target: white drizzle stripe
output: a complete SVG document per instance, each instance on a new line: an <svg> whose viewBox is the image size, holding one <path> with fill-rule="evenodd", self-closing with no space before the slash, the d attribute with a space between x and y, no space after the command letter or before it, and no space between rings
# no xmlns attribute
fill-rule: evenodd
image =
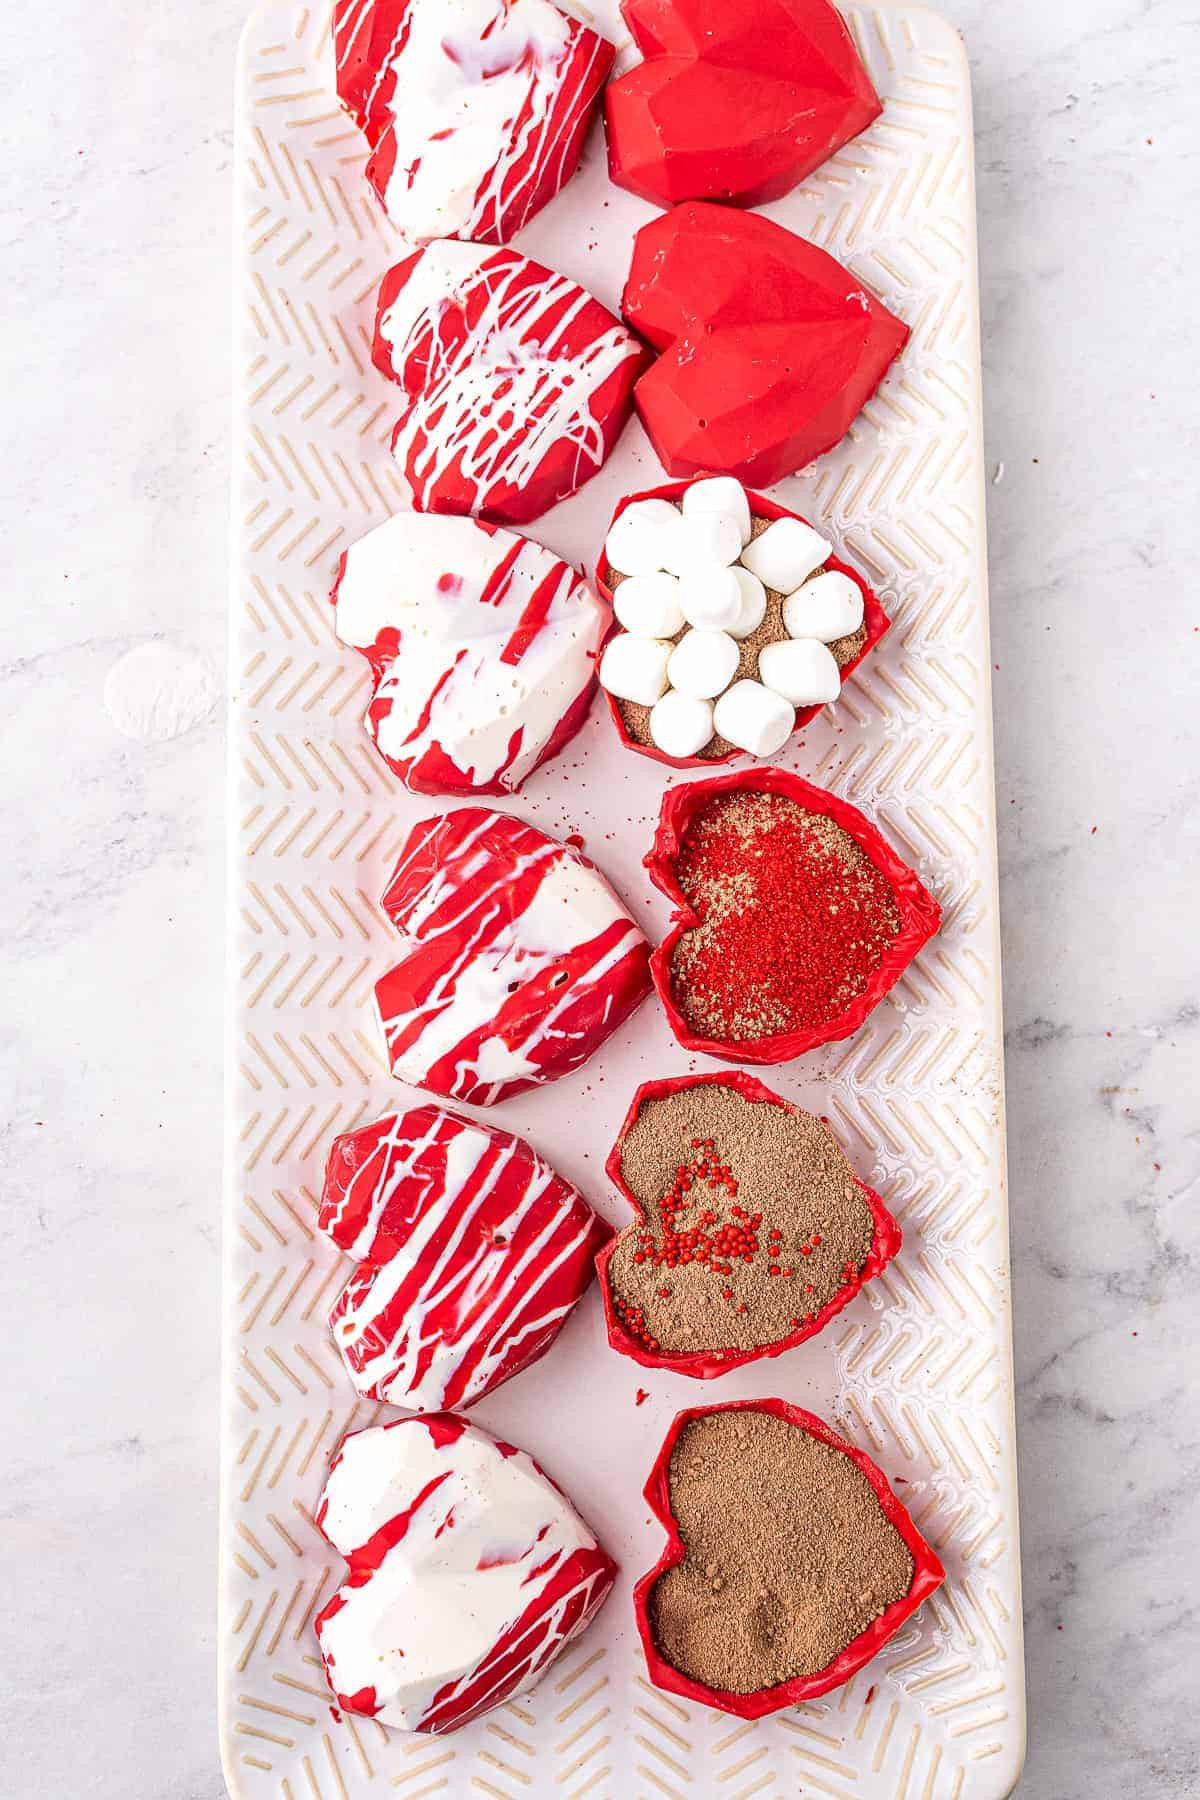
<svg viewBox="0 0 1200 1800"><path fill-rule="evenodd" d="M499 244L511 237L568 181L576 166L587 123L613 60L612 45L546 0L339 0L334 21L339 93L373 149L367 174L393 220L414 244L449 235Z"/></svg>
<svg viewBox="0 0 1200 1800"><path fill-rule="evenodd" d="M388 1117L334 1141L319 1218L322 1230L366 1266L351 1278L330 1315L330 1328L360 1394L425 1411L471 1403L544 1353L591 1279L593 1258L608 1233L585 1203L523 1140L432 1107Z"/></svg>
<svg viewBox="0 0 1200 1800"><path fill-rule="evenodd" d="M596 658L611 615L581 575L538 543L464 517L400 513L356 543L346 554L334 593L338 636L367 657L375 674L375 696L366 718L383 757L411 790L427 793L513 792L581 723L594 684Z"/></svg>
<svg viewBox="0 0 1200 1800"><path fill-rule="evenodd" d="M378 327L380 353L404 385L409 402L396 427L392 450L410 485L418 510L480 513L505 518L528 518L572 492L600 468L628 412L632 384L645 355L628 331L578 284L510 250L481 252L478 247L436 243L425 250L399 291L382 306ZM623 369L627 377L597 406L604 389Z"/></svg>
<svg viewBox="0 0 1200 1800"><path fill-rule="evenodd" d="M648 986L646 939L604 881L585 859L514 817L469 807L414 828L382 903L404 938L408 956L376 985L376 999L393 1072L436 1093L485 1105L578 1067L643 998Z"/></svg>
<svg viewBox="0 0 1200 1800"><path fill-rule="evenodd" d="M615 1566L565 1498L530 1458L449 1414L433 1419L403 1419L350 1436L334 1459L317 1518L329 1540L350 1561L350 1577L318 1617L316 1629L330 1684L340 1705L404 1730L449 1731L528 1687L595 1613L611 1587Z"/></svg>

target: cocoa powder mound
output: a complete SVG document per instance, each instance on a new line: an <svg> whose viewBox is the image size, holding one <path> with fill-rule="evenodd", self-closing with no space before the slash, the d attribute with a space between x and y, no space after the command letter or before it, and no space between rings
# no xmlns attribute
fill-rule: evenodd
<svg viewBox="0 0 1200 1800"><path fill-rule="evenodd" d="M653 1639L667 1663L710 1688L746 1695L823 1669L911 1586L915 1568L911 1554L866 1478L847 1456L772 1413L748 1410L711 1414L684 1425L669 1466L670 1503L687 1556L652 1587L648 1608Z"/></svg>
<svg viewBox="0 0 1200 1800"><path fill-rule="evenodd" d="M619 1236L606 1273L616 1310L631 1335L665 1353L756 1349L786 1339L826 1304L865 1263L874 1242L874 1219L854 1172L829 1128L813 1115L767 1102L746 1100L734 1087L709 1082L644 1102L622 1145L622 1176L644 1211L646 1223L629 1226ZM721 1177L696 1176L679 1211L662 1204L677 1186L677 1171L707 1159L728 1173ZM705 1236L712 1241L722 1228L740 1230L741 1253L696 1257ZM671 1266L660 1258L690 1230L701 1233L688 1258ZM708 1212L716 1216L711 1226L701 1223Z"/></svg>
<svg viewBox="0 0 1200 1800"><path fill-rule="evenodd" d="M767 605L763 620L756 631L741 641L739 663L730 683L743 679L758 679L759 655L766 646L788 638L782 617L785 595L767 588ZM617 702L627 735L633 743L653 747L653 739L649 728L650 708L634 702L621 700ZM865 623L857 632L830 643L829 648L841 669L861 654L867 635ZM716 734L698 754L704 761L724 757L736 748ZM761 535L773 521L760 515L752 518L752 540ZM627 577L610 568L609 585L614 592ZM677 644L684 633L685 627L670 641ZM681 502L675 501L676 510L682 511Z"/></svg>

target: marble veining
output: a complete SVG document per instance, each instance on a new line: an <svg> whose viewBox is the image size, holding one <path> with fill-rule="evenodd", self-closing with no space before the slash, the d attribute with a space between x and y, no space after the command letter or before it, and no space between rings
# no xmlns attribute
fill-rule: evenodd
<svg viewBox="0 0 1200 1800"><path fill-rule="evenodd" d="M7 803L1 887L6 948L0 1293L12 1351L3 1404L8 1454L0 1488L7 1607L20 1632L0 1683L0 1793L112 1800L209 1800L221 1794L212 1675L218 1334L224 758L220 706L175 737L123 736L104 705L109 673L129 652L158 641L223 668L229 364L230 114L238 0L212 0L201 15L65 0L56 34L8 36L0 56L15 129L2 172L6 262L4 538L16 573L0 627ZM1194 925L1200 857L1200 610L1187 573L1199 544L1190 275L1196 261L1200 158L1192 98L1200 68L1200 29L1191 0L1081 0L1021 9L945 0L969 44L976 94L1006 1007L1030 1747L1021 1793L1042 1800L1164 1800L1200 1792L1200 1729L1194 1704L1200 1625L1197 1531L1200 1218L1200 971Z"/></svg>

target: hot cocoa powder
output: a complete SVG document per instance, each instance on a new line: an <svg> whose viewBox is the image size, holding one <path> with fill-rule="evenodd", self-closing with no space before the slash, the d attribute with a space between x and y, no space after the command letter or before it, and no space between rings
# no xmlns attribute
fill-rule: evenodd
<svg viewBox="0 0 1200 1800"><path fill-rule="evenodd" d="M756 631L741 641L739 663L730 683L743 679L758 679L759 655L766 646L788 638L783 619L784 594L767 588L767 605L763 620ZM617 702L627 735L633 742L643 746L654 745L649 725L650 708L633 702L622 700ZM840 668L844 668L861 653L867 635L865 623L857 632L828 644ZM718 734L698 754L701 759L721 758L736 748ZM773 521L761 516L752 518L752 539L760 536ZM609 584L613 591L628 577L610 569ZM676 644L684 634L685 627L671 641ZM681 502L674 502L677 510L682 510Z"/></svg>
<svg viewBox="0 0 1200 1800"><path fill-rule="evenodd" d="M863 993L900 928L900 913L888 880L841 825L781 794L751 789L716 796L692 818L675 859L675 875L684 896L701 923L681 937L671 956L673 998L693 1034L719 1042L740 1043L827 1024Z"/></svg>
<svg viewBox="0 0 1200 1800"><path fill-rule="evenodd" d="M848 1457L773 1414L751 1410L715 1413L686 1423L673 1450L669 1471L670 1502L687 1558L657 1581L648 1598L652 1637L666 1660L682 1673L711 1688L745 1695L824 1668L912 1585L915 1564L902 1538L885 1514L869 1482Z"/></svg>
<svg viewBox="0 0 1200 1800"><path fill-rule="evenodd" d="M744 1098L735 1088L710 1082L643 1103L622 1147L622 1178L645 1212L646 1224L627 1227L618 1240L607 1272L616 1310L632 1336L664 1353L753 1349L782 1341L822 1309L866 1261L874 1240L874 1220L861 1188L829 1128L811 1114ZM678 1171L689 1167L695 1172L681 1196Z"/></svg>

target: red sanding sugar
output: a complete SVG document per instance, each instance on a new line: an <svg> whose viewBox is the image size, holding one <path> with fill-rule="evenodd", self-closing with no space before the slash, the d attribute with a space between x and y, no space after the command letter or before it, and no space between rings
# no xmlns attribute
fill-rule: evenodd
<svg viewBox="0 0 1200 1800"><path fill-rule="evenodd" d="M717 796L695 815L684 837L674 867L680 889L701 922L679 940L672 957L671 976L674 999L693 1033L713 1040L743 1042L829 1024L865 990L900 928L900 914L889 882L840 825L783 795L742 790Z"/></svg>

